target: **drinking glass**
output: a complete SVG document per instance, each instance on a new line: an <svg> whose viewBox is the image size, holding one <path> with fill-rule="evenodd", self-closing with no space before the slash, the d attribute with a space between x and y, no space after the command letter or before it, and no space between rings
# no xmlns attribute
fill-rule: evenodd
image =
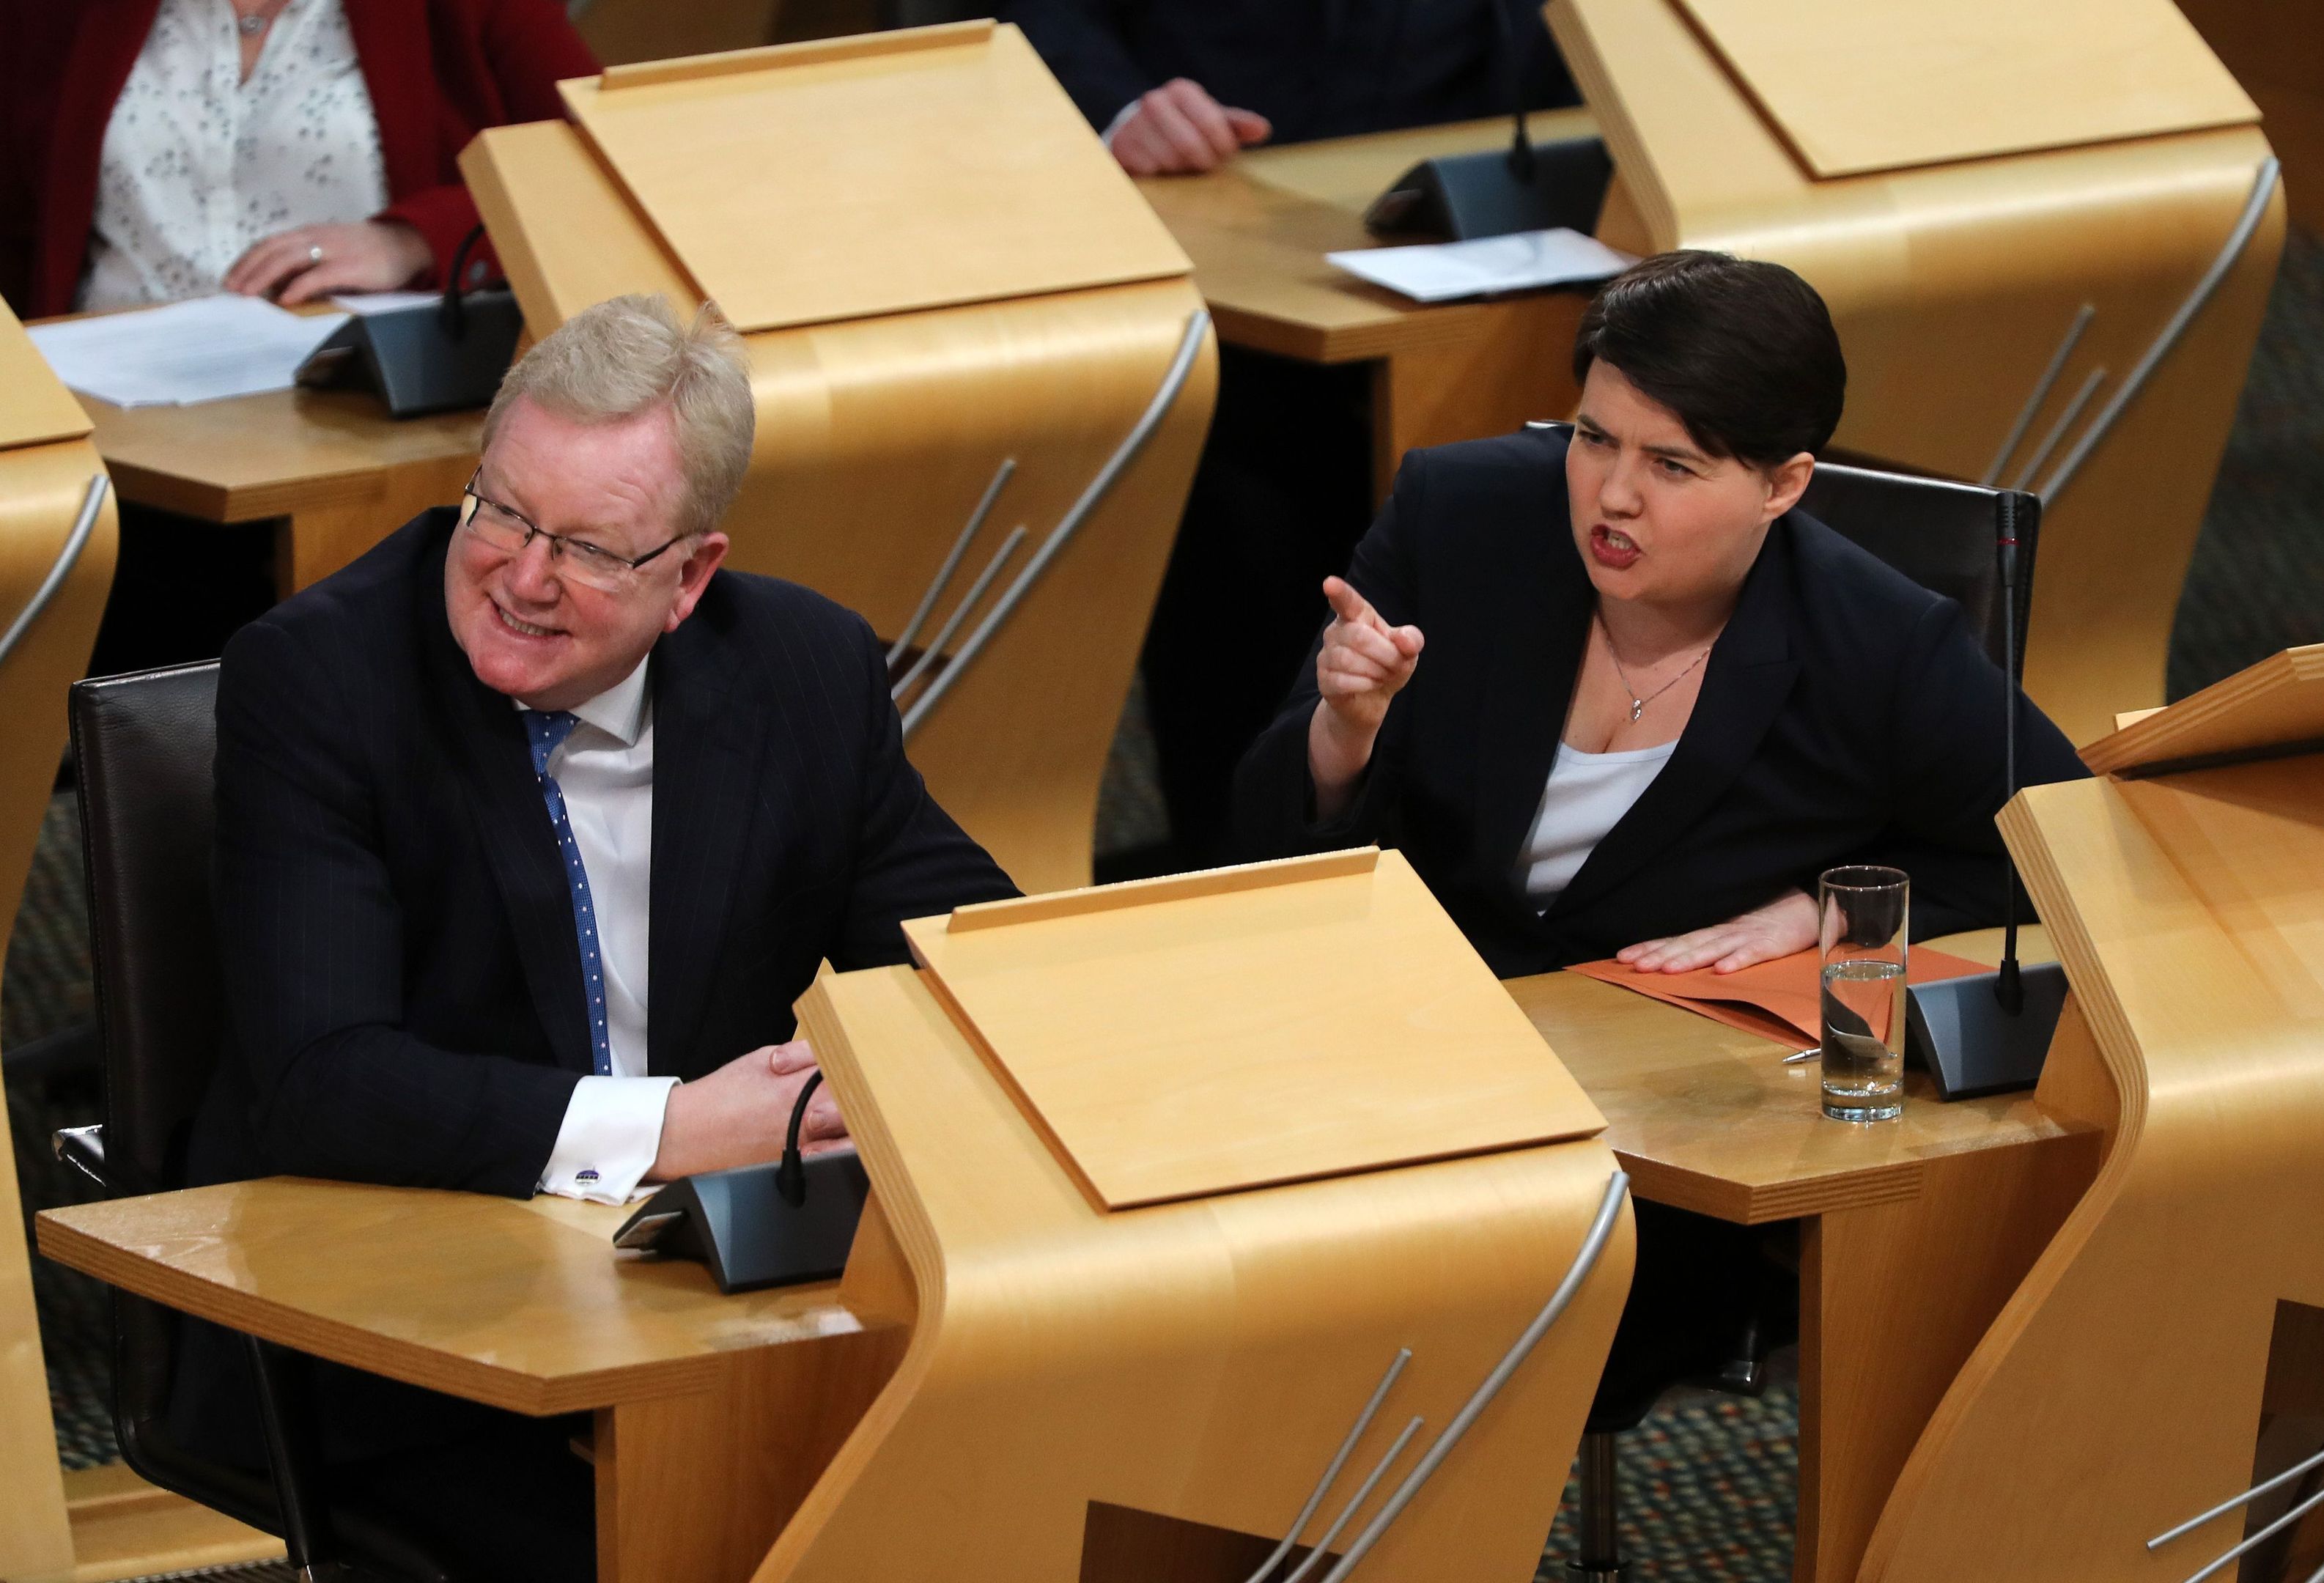
<svg viewBox="0 0 2324 1583"><path fill-rule="evenodd" d="M1902 1050L1908 946L1909 879L1904 870L1860 864L1831 869L1820 878L1821 1021L1822 1109L1828 1118L1862 1123L1895 1118L1903 1109Z"/></svg>

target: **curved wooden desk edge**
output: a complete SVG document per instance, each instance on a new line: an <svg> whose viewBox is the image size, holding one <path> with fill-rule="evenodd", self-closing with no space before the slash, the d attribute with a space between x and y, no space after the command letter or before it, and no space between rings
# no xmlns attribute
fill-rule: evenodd
<svg viewBox="0 0 2324 1583"><path fill-rule="evenodd" d="M910 969L822 978L799 1004L801 1021L849 1115L883 1212L857 1256L875 1258L881 1234L907 1269L858 1286L909 1287L918 1317L903 1359L759 1570L761 1580L846 1578L938 1569L954 1579L1072 1579L1084 1565L1084 1511L1110 1503L1236 1541L1284 1524L1367 1393L1403 1335L1416 1358L1344 1477L1339 1501L1408 1413L1425 1412L1433 1435L1546 1294L1605 1188L1612 1155L1595 1139L1102 1214L1092 1208ZM1631 1249L1627 1215L1572 1307L1378 1551L1382 1575L1446 1580L1536 1561L1628 1283ZM1337 1282L1365 1261L1409 1259L1428 1246L1403 1282ZM1470 1223L1454 1231L1440 1217L1457 1201Z"/></svg>

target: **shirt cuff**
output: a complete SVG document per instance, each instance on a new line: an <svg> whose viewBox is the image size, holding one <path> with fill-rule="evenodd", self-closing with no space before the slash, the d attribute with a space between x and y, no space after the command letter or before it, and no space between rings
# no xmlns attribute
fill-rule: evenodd
<svg viewBox="0 0 2324 1583"><path fill-rule="evenodd" d="M1118 110L1101 134L1102 143L1111 152L1117 134L1137 113L1142 102L1142 95L1131 98Z"/></svg>
<svg viewBox="0 0 2324 1583"><path fill-rule="evenodd" d="M615 1205L628 1201L657 1156L669 1094L679 1081L672 1077L584 1076L574 1090L539 1188L545 1193Z"/></svg>

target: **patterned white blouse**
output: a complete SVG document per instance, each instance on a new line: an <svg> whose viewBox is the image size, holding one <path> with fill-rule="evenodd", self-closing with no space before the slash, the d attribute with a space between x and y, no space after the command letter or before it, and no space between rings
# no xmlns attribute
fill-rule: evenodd
<svg viewBox="0 0 2324 1583"><path fill-rule="evenodd" d="M387 206L387 188L378 124L340 0L290 0L272 23L250 78L243 82L235 17L227 0L164 0L110 118L102 148L88 262L76 301L80 309L113 308L216 293L226 271L255 243L295 225L365 220Z"/></svg>

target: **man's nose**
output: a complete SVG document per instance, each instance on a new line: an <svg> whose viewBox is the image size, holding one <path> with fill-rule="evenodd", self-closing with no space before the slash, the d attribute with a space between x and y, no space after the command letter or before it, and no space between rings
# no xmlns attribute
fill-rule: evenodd
<svg viewBox="0 0 2324 1583"><path fill-rule="evenodd" d="M521 598L543 604L554 603L562 591L556 571L553 543L546 535L536 534L511 558L506 579L511 591Z"/></svg>

